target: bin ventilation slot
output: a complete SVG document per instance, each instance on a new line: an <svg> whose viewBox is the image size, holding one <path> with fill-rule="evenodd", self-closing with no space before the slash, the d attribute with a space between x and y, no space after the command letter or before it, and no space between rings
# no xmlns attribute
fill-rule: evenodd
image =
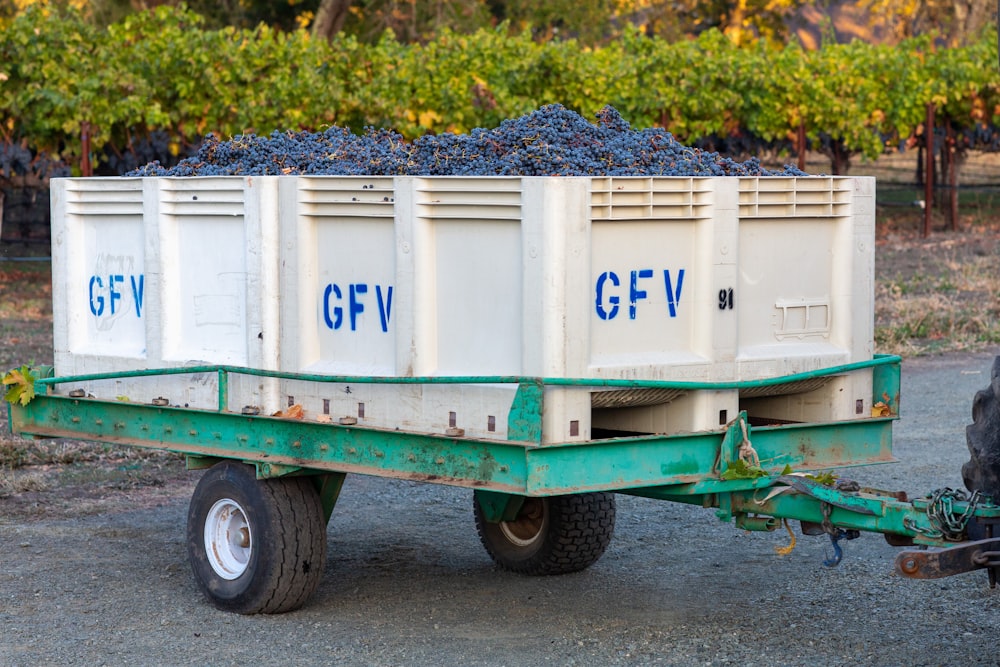
<svg viewBox="0 0 1000 667"><path fill-rule="evenodd" d="M164 212L176 216L204 217L205 216L240 217L244 215L247 196L242 183L220 177L216 179L200 179L188 181L177 181L165 180L161 192L161 205Z"/></svg>
<svg viewBox="0 0 1000 667"><path fill-rule="evenodd" d="M66 194L66 212L73 215L92 215L104 218L115 215L124 215L141 216L143 212L143 191L130 182L125 182L121 188L114 188L101 184L93 189L88 189L78 184L74 184L75 187L67 187Z"/></svg>
<svg viewBox="0 0 1000 667"><path fill-rule="evenodd" d="M770 218L827 217L849 215L852 195L848 184L842 180L822 177L794 178L765 177L761 178L745 178L740 181L739 209L741 218L764 217Z"/></svg>
<svg viewBox="0 0 1000 667"><path fill-rule="evenodd" d="M340 217L351 216L364 219L393 217L396 194L392 178L364 178L356 177L340 178L326 177L308 178L302 177L299 182L300 213L305 216L321 216Z"/></svg>
<svg viewBox="0 0 1000 667"><path fill-rule="evenodd" d="M685 394L685 390L675 389L639 388L637 389L615 389L597 390L591 393L592 408L596 409L607 408L618 408L648 406L668 403Z"/></svg>
<svg viewBox="0 0 1000 667"><path fill-rule="evenodd" d="M740 400L744 399L768 397L802 393L809 392L823 387L832 378L828 377L820 377L781 384L768 386L749 388L740 390Z"/></svg>
<svg viewBox="0 0 1000 667"><path fill-rule="evenodd" d="M420 180L417 187L416 198L419 214L427 219L450 220L501 220L520 221L522 217L522 196L520 179L450 178Z"/></svg>
<svg viewBox="0 0 1000 667"><path fill-rule="evenodd" d="M591 194L591 214L593 220L693 219L709 217L711 212L712 193L705 178L646 178L622 177L618 178L594 179Z"/></svg>

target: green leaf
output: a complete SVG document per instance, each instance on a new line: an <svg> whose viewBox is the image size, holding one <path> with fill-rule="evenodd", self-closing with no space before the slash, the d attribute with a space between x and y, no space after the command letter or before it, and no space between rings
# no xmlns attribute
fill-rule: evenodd
<svg viewBox="0 0 1000 667"><path fill-rule="evenodd" d="M28 366L25 365L20 368L11 370L3 377L2 382L5 386L11 386L4 395L5 400L12 404L18 402L24 407L36 396L34 384L37 378Z"/></svg>
<svg viewBox="0 0 1000 667"><path fill-rule="evenodd" d="M807 474L806 477L826 486L834 486L838 477L837 475L830 472L823 472L825 473L811 474Z"/></svg>
<svg viewBox="0 0 1000 667"><path fill-rule="evenodd" d="M729 464L727 468L721 475L721 479L726 481L740 479L754 479L768 476L768 473L759 466L752 466L748 464L741 459L737 459Z"/></svg>

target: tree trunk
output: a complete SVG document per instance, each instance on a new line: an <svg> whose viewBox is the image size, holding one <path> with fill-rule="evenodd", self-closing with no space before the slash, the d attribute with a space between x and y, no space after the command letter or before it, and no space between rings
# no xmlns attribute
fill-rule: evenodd
<svg viewBox="0 0 1000 667"><path fill-rule="evenodd" d="M351 0L321 0L312 28L313 37L330 41L342 29L351 5Z"/></svg>
<svg viewBox="0 0 1000 667"><path fill-rule="evenodd" d="M952 27L950 43L954 45L964 44L980 32L983 27L989 23L991 11L996 8L992 0L953 0L952 5L955 19Z"/></svg>
<svg viewBox="0 0 1000 667"><path fill-rule="evenodd" d="M830 158L832 175L846 175L850 168L851 157L852 153L845 145L842 140L830 138L829 145L822 151L826 156Z"/></svg>
<svg viewBox="0 0 1000 667"><path fill-rule="evenodd" d="M744 24L747 12L746 0L737 0L731 8L726 17L726 24L723 28L723 32L738 46L742 43Z"/></svg>

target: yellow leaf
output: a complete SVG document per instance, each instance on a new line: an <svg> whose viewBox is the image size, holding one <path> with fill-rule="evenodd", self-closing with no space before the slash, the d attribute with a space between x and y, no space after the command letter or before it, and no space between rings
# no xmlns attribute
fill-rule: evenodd
<svg viewBox="0 0 1000 667"><path fill-rule="evenodd" d="M880 401L873 404L871 411L872 417L886 417L891 416L891 410L888 405Z"/></svg>
<svg viewBox="0 0 1000 667"><path fill-rule="evenodd" d="M430 110L419 113L419 125L423 127L431 127L435 123L440 121L441 117L435 112Z"/></svg>
<svg viewBox="0 0 1000 667"><path fill-rule="evenodd" d="M35 392L34 383L36 378L29 368L25 365L18 369L13 369L6 374L2 380L3 385L10 387L5 394L4 398L10 403L19 402L22 406L26 406L35 396Z"/></svg>
<svg viewBox="0 0 1000 667"><path fill-rule="evenodd" d="M298 404L293 404L295 405L289 406L287 410L275 412L272 416L281 418L292 419L304 419L304 410L302 406Z"/></svg>

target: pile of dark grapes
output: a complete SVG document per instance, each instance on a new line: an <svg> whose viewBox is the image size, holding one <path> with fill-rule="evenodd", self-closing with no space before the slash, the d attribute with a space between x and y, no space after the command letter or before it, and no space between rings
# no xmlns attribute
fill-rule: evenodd
<svg viewBox="0 0 1000 667"><path fill-rule="evenodd" d="M337 126L320 133L276 131L269 136L241 135L225 142L209 134L197 154L167 169L156 161L129 172L127 176L302 175L599 176L805 176L804 172L788 165L778 172L765 169L755 157L740 163L714 152L684 146L662 129L633 130L614 108L607 106L597 113L597 124L558 104L548 105L516 119L505 120L495 129L476 128L467 134L424 135L411 142L391 130L367 128L360 136Z"/></svg>

